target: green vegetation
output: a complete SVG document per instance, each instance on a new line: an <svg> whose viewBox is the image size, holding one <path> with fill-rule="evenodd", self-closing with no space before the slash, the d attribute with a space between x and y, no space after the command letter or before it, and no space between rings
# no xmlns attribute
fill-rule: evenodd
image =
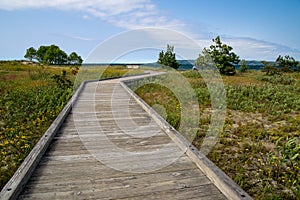
<svg viewBox="0 0 300 200"><path fill-rule="evenodd" d="M220 38L218 35L216 38L211 40L216 44L212 45L208 48L204 48L202 52L203 55L200 54L198 60L200 59L201 60L203 56L210 56L210 57L216 65L216 66L219 70L220 73L226 75L233 75L236 73L235 68L233 64L238 64L240 60L238 56L233 52L232 53L233 48L230 46L222 43Z"/></svg>
<svg viewBox="0 0 300 200"><path fill-rule="evenodd" d="M294 68L292 67L296 68L298 64L298 61L294 61L296 60L292 57L288 55L283 56L279 55L276 60L276 62L280 68L282 70L280 71L289 72L293 70L292 68Z"/></svg>
<svg viewBox="0 0 300 200"><path fill-rule="evenodd" d="M0 92L1 92L0 107L0 189L5 185L34 146L63 108L73 93L73 85L79 68L72 66L43 66L35 64L23 64L17 61L0 61ZM140 70L128 70L123 67L95 67L87 69L79 70L79 72L84 71L84 74L93 75L94 79L99 79L117 77L124 75L132 75L144 72Z"/></svg>
<svg viewBox="0 0 300 200"><path fill-rule="evenodd" d="M274 75L279 74L279 70L275 67L275 63L271 63L266 61L261 61L264 65L264 67L262 71L263 71L267 74L265 75L270 75L270 76Z"/></svg>
<svg viewBox="0 0 300 200"><path fill-rule="evenodd" d="M300 144L299 140L300 134L300 73L284 73L279 80L269 80L268 78L277 76L268 76L259 71L249 71L243 73L239 73L235 76L223 76L227 97L227 115L225 121L225 125L222 131L217 144L208 157L247 192L256 199L300 199L300 154L299 156ZM199 150L209 127L211 114L211 102L209 92L205 83L198 72L192 71L181 72L189 81L195 91L198 98L201 112L199 123L199 129L193 143ZM151 105L157 104L165 106L166 110L167 121L177 129L180 125L180 110L177 109L178 101L174 96L168 94L171 92L167 89L158 85L144 85L135 92Z"/></svg>
<svg viewBox="0 0 300 200"><path fill-rule="evenodd" d="M160 105L164 108L166 109L163 111L167 113L166 118L166 119L174 128L178 129L180 125L181 107L178 100L172 92L172 91L165 87L158 84L150 83L152 84L146 84L139 88L135 92L139 95L145 100L146 100L149 105L152 106L156 104ZM157 110L158 114L162 114L162 110ZM173 113L171 114L168 113Z"/></svg>
<svg viewBox="0 0 300 200"><path fill-rule="evenodd" d="M244 73L245 72L250 68L247 66L246 60L243 59L241 62L240 68L240 72Z"/></svg>
<svg viewBox="0 0 300 200"><path fill-rule="evenodd" d="M174 46L167 45L167 50L166 52L162 51L159 53L159 57L157 62L162 65L164 66L168 66L175 69L179 69L177 68L181 65L177 62L175 53L173 53L174 49Z"/></svg>
<svg viewBox="0 0 300 200"><path fill-rule="evenodd" d="M288 75L279 73L277 74L272 75L274 76L262 76L261 79L263 81L269 82L270 83L277 84L292 85L296 83L296 79L295 79L292 77Z"/></svg>
<svg viewBox="0 0 300 200"><path fill-rule="evenodd" d="M106 70L99 70L99 67L96 68L96 70L100 71L101 75L101 79L105 79L121 77L130 76L141 74L145 73L143 69L139 69L131 70L125 68L127 67L121 66L110 66L106 68L103 68Z"/></svg>
<svg viewBox="0 0 300 200"><path fill-rule="evenodd" d="M93 80L106 79L120 77L136 75L145 73L144 72L144 68L142 69L134 69L130 70L125 68L127 67L119 65L121 66L100 66L102 67L96 66L92 66L82 67L76 77L75 87L76 86L78 86L82 81L87 80Z"/></svg>
<svg viewBox="0 0 300 200"><path fill-rule="evenodd" d="M0 64L0 89L1 93L0 106L0 161L0 187L2 188L13 174L41 136L47 129L62 109L72 94L73 88L69 85L61 86L53 77L61 77L61 71L64 69L66 74L62 78L67 80L74 79L70 72L70 68L54 68L38 66L23 65L19 63L13 63L8 62Z"/></svg>
<svg viewBox="0 0 300 200"><path fill-rule="evenodd" d="M291 72L300 71L300 66L298 61L294 61L296 60L292 57L288 55L283 56L279 55L276 60L275 62L271 63L266 61L262 61L262 62L265 66L263 70L264 71L266 72L266 75L271 75L269 76L278 75L282 75L283 72Z"/></svg>
<svg viewBox="0 0 300 200"><path fill-rule="evenodd" d="M29 59L29 61L33 61L33 59L36 59L36 50L32 47L31 47L26 50L26 54L23 56L27 59Z"/></svg>
<svg viewBox="0 0 300 200"><path fill-rule="evenodd" d="M26 54L24 56L25 58L30 60L31 61L36 60L41 63L48 65L81 65L83 61L81 57L79 56L74 52L72 52L69 56L62 50L57 46L56 45L52 45L50 46L40 46L38 50L36 50L32 47L31 47L26 50Z"/></svg>

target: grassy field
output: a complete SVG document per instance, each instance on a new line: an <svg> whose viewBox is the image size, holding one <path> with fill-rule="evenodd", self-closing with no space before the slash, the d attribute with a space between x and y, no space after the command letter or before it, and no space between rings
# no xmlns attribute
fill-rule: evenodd
<svg viewBox="0 0 300 200"><path fill-rule="evenodd" d="M77 70L68 66L54 66L24 65L19 62L9 62L0 62L0 94L1 92L0 104L0 190L14 173L42 135L48 128L52 122L61 111L72 95L74 88L74 82L79 83L85 78L99 79L117 77L124 75L129 75L140 74L144 70L128 70L123 67L90 67L88 70L84 68L80 73L76 74ZM84 77L85 75L89 75L89 77ZM84 73L84 76L79 75Z"/></svg>
<svg viewBox="0 0 300 200"><path fill-rule="evenodd" d="M300 134L300 73L290 73L279 76L266 76L260 71L251 71L246 73L239 73L235 76L223 76L227 99L227 113L224 126L217 144L208 157L244 189L256 199L300 199L300 158L299 154L300 148L299 140ZM74 70L67 66L63 67L57 66L22 65L18 62L0 62L0 90L1 94L0 105L0 189L8 181L18 167L70 98L74 89L74 83L78 84L84 79L98 79L132 75L143 73L144 69L138 70L127 70L120 66L106 68L92 67L79 69L79 73L75 75ZM165 109L160 106L154 106L167 120L171 124L176 128L180 127L181 106L179 101L169 88L157 84L149 84L141 87L135 92L151 105L162 105ZM211 109L210 95L205 82L197 72L191 71L181 72L192 86L198 99L200 110L199 126L193 144L200 148L210 123Z"/></svg>
<svg viewBox="0 0 300 200"><path fill-rule="evenodd" d="M218 141L213 151L209 153L208 157L247 192L256 199L300 199L300 145L299 141L300 131L300 73L293 73L270 77L259 71L252 71L245 73L239 73L235 76L222 76L225 87L227 99L227 114L225 120L225 125L221 133ZM178 101L169 89L156 84L149 84L136 89L136 93L144 99L150 105L161 105L165 107L167 121L177 129L180 125L180 106ZM199 128L196 137L193 142L196 147L200 148L210 123L211 109L210 94L204 81L198 73L193 71L182 72L182 74L192 85L198 98L200 110Z"/></svg>

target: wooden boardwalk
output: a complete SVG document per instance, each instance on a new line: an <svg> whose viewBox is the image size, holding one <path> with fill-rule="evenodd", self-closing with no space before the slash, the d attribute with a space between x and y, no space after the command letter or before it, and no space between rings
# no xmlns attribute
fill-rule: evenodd
<svg viewBox="0 0 300 200"><path fill-rule="evenodd" d="M200 164L188 155L187 150L180 148L178 144L174 142L162 127L157 123L152 118L120 83L120 79L86 83L76 102L52 140L48 148L19 194L18 199L225 199L229 198L244 199L251 199L248 195L235 185L227 187L216 183L210 176L210 172L205 172L199 168Z"/></svg>

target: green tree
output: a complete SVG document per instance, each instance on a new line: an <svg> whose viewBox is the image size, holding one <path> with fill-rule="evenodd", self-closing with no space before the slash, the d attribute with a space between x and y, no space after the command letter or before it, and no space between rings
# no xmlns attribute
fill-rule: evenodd
<svg viewBox="0 0 300 200"><path fill-rule="evenodd" d="M68 56L66 53L57 46L55 45L51 45L47 50L43 58L43 63L47 64L58 65L67 64Z"/></svg>
<svg viewBox="0 0 300 200"><path fill-rule="evenodd" d="M271 63L267 61L262 61L260 62L264 64L263 72L264 70L266 73L266 75L272 75L279 74L278 70L274 65L274 63Z"/></svg>
<svg viewBox="0 0 300 200"><path fill-rule="evenodd" d="M73 52L68 56L68 64L75 65L81 65L83 61L81 57L82 56L78 56L77 53Z"/></svg>
<svg viewBox="0 0 300 200"><path fill-rule="evenodd" d="M279 66L282 71L287 72L293 70L290 68L295 67L298 65L298 61L297 61L292 57L288 55L283 56L279 55L276 60L276 64Z"/></svg>
<svg viewBox="0 0 300 200"><path fill-rule="evenodd" d="M162 64L164 59L164 51L162 51L159 53L159 57L157 62L160 64Z"/></svg>
<svg viewBox="0 0 300 200"><path fill-rule="evenodd" d="M166 52L162 51L159 53L159 57L157 62L162 65L171 67L175 69L179 69L177 68L181 65L177 62L175 53L173 53L174 49L174 46L168 45L167 46L167 50Z"/></svg>
<svg viewBox="0 0 300 200"><path fill-rule="evenodd" d="M81 57L74 52L72 52L69 56L62 50L56 45L53 44L49 46L40 46L36 52L35 54L35 58L41 63L49 65L61 65L68 64L77 65L81 65L83 61Z"/></svg>
<svg viewBox="0 0 300 200"><path fill-rule="evenodd" d="M240 72L244 73L245 72L250 68L247 66L247 64L246 60L243 59L241 62L240 68Z"/></svg>
<svg viewBox="0 0 300 200"><path fill-rule="evenodd" d="M44 63L44 58L46 53L49 48L49 46L40 46L36 52L36 57L38 61L38 62L43 63Z"/></svg>
<svg viewBox="0 0 300 200"><path fill-rule="evenodd" d="M207 53L212 58L215 63L221 74L228 75L233 75L236 73L235 68L233 64L238 64L239 62L240 61L238 56L233 52L232 53L233 48L230 46L222 43L219 36L216 37L216 38L212 40L215 44L210 46L209 49L205 48L204 47L203 53Z"/></svg>
<svg viewBox="0 0 300 200"><path fill-rule="evenodd" d="M36 50L32 47L31 47L26 50L26 54L24 56L25 58L30 60L31 61L34 59L36 59Z"/></svg>
<svg viewBox="0 0 300 200"><path fill-rule="evenodd" d="M201 55L200 53L199 55L195 62L195 67L196 65L198 69L205 70L203 69L211 70L215 70L215 67L212 66L214 66L214 62L208 53L209 52L203 51Z"/></svg>

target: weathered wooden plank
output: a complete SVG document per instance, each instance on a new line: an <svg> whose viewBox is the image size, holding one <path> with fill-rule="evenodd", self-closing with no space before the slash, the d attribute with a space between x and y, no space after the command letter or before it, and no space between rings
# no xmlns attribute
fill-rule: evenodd
<svg viewBox="0 0 300 200"><path fill-rule="evenodd" d="M130 197L120 198L116 198L112 197L100 198L105 200L108 199L110 200L115 199L125 199L123 200L129 199L133 200L138 199L136 200L144 199L148 200L157 199L171 200L176 199L186 199L209 200L224 200L224 195L220 193L221 194L212 194L211 191L214 192L215 188L214 189L213 185L211 190L207 189L207 186L200 186L196 187L192 187L184 189L178 190L174 190L174 189L162 191L152 192L146 192L142 195L137 195ZM99 199L99 195L98 197L97 194L92 193L88 193L76 192L78 193L73 192L69 192L69 193L57 195L53 195L52 193L51 197L56 199L60 197L62 199L70 199L68 198L75 199ZM42 195L34 195L36 196L31 195L23 196L22 200L23 199L31 199L31 200L47 198L49 196L45 195L40 194Z"/></svg>
<svg viewBox="0 0 300 200"><path fill-rule="evenodd" d="M168 199L172 200L174 199L178 199L183 200L181 199L186 199L191 200L189 199L206 200L222 200L226 199L222 193L213 185L199 185L201 186L192 187L188 187L181 189L174 189L157 192L147 193L138 196L134 196L123 198L121 199L129 199L133 200L144 199L161 199L163 196L163 199Z"/></svg>
<svg viewBox="0 0 300 200"><path fill-rule="evenodd" d="M161 199L162 196L164 200L183 199L187 199L208 200L224 200L224 195L222 194L215 194L217 195L212 194L206 190L200 191L199 190L202 189L201 186L196 188L191 188L183 190L176 191L172 190L159 192L147 193L148 194L132 197L122 198L118 198L116 199L147 199L145 200L152 199ZM95 200L99 199L99 197L94 194L83 194L79 191L76 195L75 193L70 193L66 195L60 195L59 197L62 199L69 199L67 198L76 199L95 199ZM22 196L21 200L22 199L32 199L30 200L39 199L44 199L46 195L28 195L26 196ZM193 197L189 197L194 193L193 191L198 189L198 191L197 190L198 195L193 195ZM102 199L107 199L111 200L116 198L108 197L109 198L100 198ZM56 199L58 198L57 194L51 197ZM202 195L203 192L208 194L204 196L202 196ZM201 195L198 194L200 193Z"/></svg>
<svg viewBox="0 0 300 200"><path fill-rule="evenodd" d="M156 130L148 130L145 134L145 131L143 130L133 130L129 132L122 130L117 131L111 130L105 130L107 131L101 130L102 131L96 130L84 131L80 132L80 137L94 137L100 134L103 134L107 136L107 137L122 138L142 138L138 136L142 134L144 135L148 135L152 137L162 137L167 138L164 132L160 129ZM70 138L74 138L79 137L79 133L77 129L76 130L75 127L72 129L67 129L63 132L58 132L58 134L54 137L54 141L56 139L61 139L61 140Z"/></svg>
<svg viewBox="0 0 300 200"><path fill-rule="evenodd" d="M107 129L97 130L80 130L80 137L93 137L102 134L106 135L107 137L114 138L141 138L140 135L149 135L149 137L154 137L165 136L165 133L160 129L149 130L146 132L143 130L133 130L129 132L119 129L113 130L109 129L105 128ZM75 127L71 129L65 129L65 132L59 131L54 139L75 137L79 137L79 133L77 129Z"/></svg>
<svg viewBox="0 0 300 200"><path fill-rule="evenodd" d="M100 144L102 145L101 148L103 148L111 146L111 144L104 144L105 141L110 140L114 145L118 145L122 146L127 145L147 148L147 146L152 146L163 147L163 145L171 143L175 146L177 147L170 139L163 136L155 136L148 138L134 138L126 136L126 135L121 137L119 136L112 136L114 137L105 136L104 135L105 139L95 134L93 135L89 135L89 137L84 137L82 136L70 139L58 139L56 143L53 143L53 148L54 146L56 151L57 150L70 147L82 146L83 143L86 146L92 147L96 147Z"/></svg>
<svg viewBox="0 0 300 200"><path fill-rule="evenodd" d="M49 146L51 151L45 153L46 156L63 155L69 155L86 154L84 153L89 151L87 151L87 147L89 150L97 152L97 151L101 151L101 148L110 148L111 146L112 145L108 145L96 143L90 142L92 143L81 144L83 143L71 143L73 144L65 143L63 144L59 143L56 145ZM117 147L122 148L125 150L129 152L136 152L157 151L163 148L161 144L148 144L147 142L133 143L127 142L124 142L120 143L114 143L114 145L119 146ZM169 146L169 148L174 145L174 151L178 147L174 144L172 144L167 146ZM108 154L106 155L110 156L112 155ZM171 148L170 151L172 150Z"/></svg>
<svg viewBox="0 0 300 200"><path fill-rule="evenodd" d="M143 132L138 131L136 132L123 133L121 132L105 132L107 133L92 132L80 133L80 135L60 135L53 138L53 142L61 143L62 144L67 143L82 143L83 139L86 142L92 142L96 139L97 141L102 140L107 140L107 138L111 140L115 143L121 142L132 143L140 144L141 143L146 143L151 145L154 144L164 144L168 143L172 140L164 135L163 136L163 132L149 132L150 137L134 137L135 135L137 136L140 134L148 135Z"/></svg>
<svg viewBox="0 0 300 200"><path fill-rule="evenodd" d="M83 190L87 190L90 188L101 188L104 190L110 189L116 187L122 186L126 184L132 187L143 187L152 184L163 182L185 180L186 184L188 184L194 179L197 181L201 182L202 185L209 184L211 183L204 174L199 173L199 170L195 169L188 170L175 172L148 173L146 174L121 174L117 177L106 177L100 176L96 173L92 179L77 179L73 178L67 179L59 179L55 182L40 182L39 180L33 181L28 183L26 187L30 190L35 190L40 193L52 191L68 191L73 189L71 188L77 187ZM76 175L73 176L77 177Z"/></svg>
<svg viewBox="0 0 300 200"><path fill-rule="evenodd" d="M31 190L35 191L31 197L37 195L40 197L63 197L67 193L69 197L70 192L72 193L79 194L82 198L89 197L87 198L94 197L101 199L109 198L112 199L116 199L123 198L140 195L146 193L160 192L173 189L175 193L177 189L178 190L183 190L186 188L198 186L202 185L201 191L203 192L210 188L210 194L217 194L221 193L214 187L209 187L213 184L204 176L197 177L191 177L184 179L178 178L170 181L166 180L167 181L162 180L158 182L150 182L144 181L138 182L137 179L130 179L123 182L121 181L114 181L108 185L112 185L108 187L104 184L100 184L92 183L91 186L87 184L76 187L71 185L67 191L63 191L57 190L54 194L51 189L44 193L40 192L40 188L31 188ZM65 190L67 186L61 188ZM24 195L26 198L26 193ZM150 179L153 181L154 179Z"/></svg>
<svg viewBox="0 0 300 200"><path fill-rule="evenodd" d="M81 154L64 156L44 156L39 164L41 166L46 165L50 168L55 169L56 167L60 168L64 168L64 166L77 166L78 168L83 167L89 167L91 164L100 165L102 166L100 161L99 161L92 155L88 153L84 154ZM180 170L192 168L197 168L197 166L193 163L191 161L188 157L184 156L182 156L177 160L164 168L162 169L172 169L177 170L176 169ZM38 170L40 169L36 169L36 173ZM43 170L45 169L44 167Z"/></svg>
<svg viewBox="0 0 300 200"><path fill-rule="evenodd" d="M84 167L79 171L76 163L74 165L68 164L67 167L70 167L70 171L64 171L64 173L59 173L55 170L50 171L49 169L46 171L39 170L37 173L32 176L30 182L27 184L56 184L60 182L66 182L70 181L79 182L84 180L105 179L110 179L124 177L138 177L142 174L131 173L114 170L102 165L102 167L99 167L99 164L89 163L92 166L90 170L86 169L86 165L84 166L82 162L78 165ZM151 174L159 174L163 172L169 172L175 174L179 174L179 175L183 173L187 170L195 170L200 171L196 166L190 166L187 162L182 165L175 166L175 165L164 168L154 172L149 172L145 175L151 176ZM204 176L204 173L194 173L194 176ZM61 168L58 168L58 170L62 169L63 167L61 164ZM157 181L161 181L158 176ZM55 192L55 190L52 191Z"/></svg>
<svg viewBox="0 0 300 200"><path fill-rule="evenodd" d="M114 114L110 113L112 114L107 114L104 116L98 117L100 116L94 115L85 115L77 116L76 114L76 117L70 118L64 122L67 123L72 123L74 124L81 121L99 121L103 122L106 121L127 120L139 121L146 120L151 120L151 118L145 114L144 115L140 114L138 115L122 116L122 115L118 113Z"/></svg>

